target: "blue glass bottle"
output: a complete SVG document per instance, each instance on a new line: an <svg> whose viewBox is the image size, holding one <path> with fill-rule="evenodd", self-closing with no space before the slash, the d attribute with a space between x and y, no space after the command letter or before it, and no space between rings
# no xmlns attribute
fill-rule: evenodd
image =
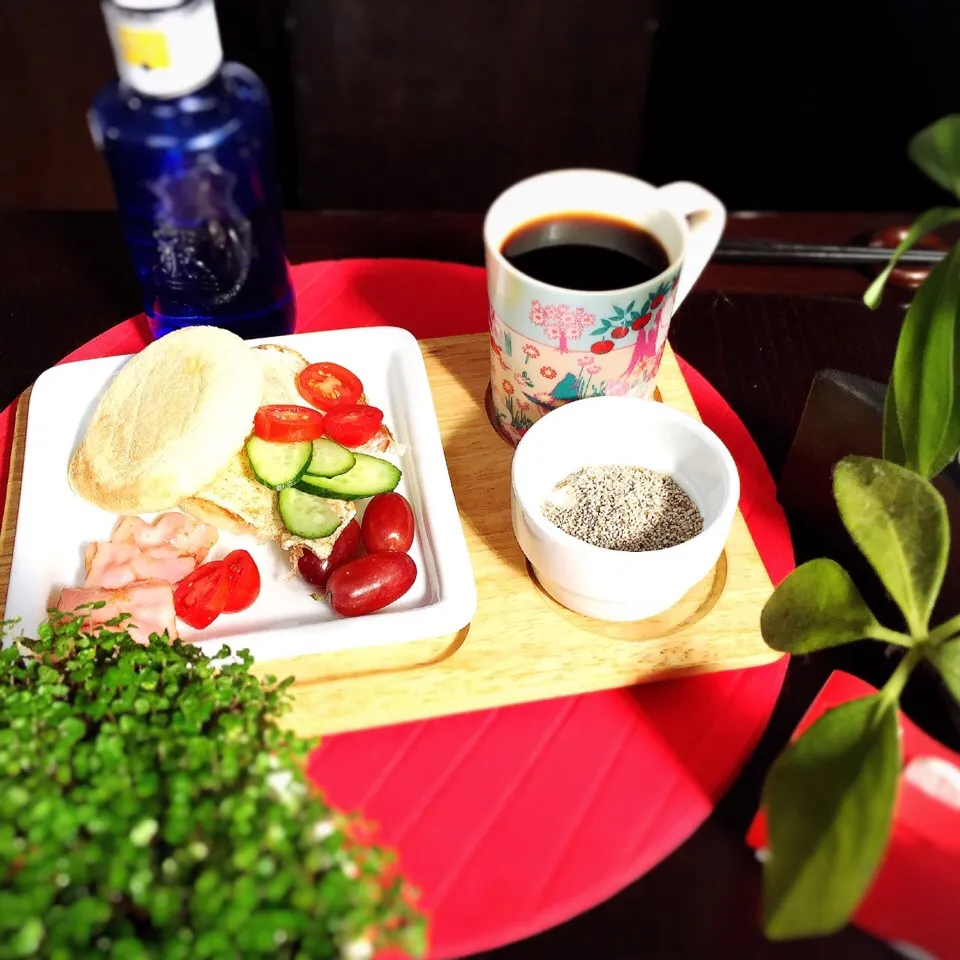
<svg viewBox="0 0 960 960"><path fill-rule="evenodd" d="M245 338L269 337L293 332L295 304L284 247L273 156L271 107L265 87L252 71L238 64L223 64L213 0L108 0L103 5L121 79L105 86L88 114L91 131L110 168L125 235L143 293L143 308L155 337L185 326L209 324L227 328Z"/></svg>

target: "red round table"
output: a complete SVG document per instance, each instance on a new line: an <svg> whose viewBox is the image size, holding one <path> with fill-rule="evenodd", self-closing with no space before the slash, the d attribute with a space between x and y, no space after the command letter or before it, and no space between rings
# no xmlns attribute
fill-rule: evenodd
<svg viewBox="0 0 960 960"><path fill-rule="evenodd" d="M378 841L399 848L402 871L423 891L423 906L430 915L430 957L445 958L475 953L530 935L596 905L650 869L687 838L738 774L768 721L785 674L786 659L768 666L448 717L326 738L310 758L309 773L335 806L359 809L379 827ZM477 268L421 261L353 260L295 266L299 331L385 324L405 327L421 338L485 331L487 308L484 272ZM773 582L777 583L794 567L790 534L764 460L738 418L701 375L681 361L682 370L702 418L730 448L741 472L741 509ZM66 357L66 361L135 352L148 342L144 319L135 317L109 330ZM0 479L5 487L9 465L14 408L0 413Z"/></svg>

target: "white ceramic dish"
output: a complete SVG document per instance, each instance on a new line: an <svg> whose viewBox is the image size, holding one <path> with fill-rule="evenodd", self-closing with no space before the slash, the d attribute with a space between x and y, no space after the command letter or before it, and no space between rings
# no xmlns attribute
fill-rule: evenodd
<svg viewBox="0 0 960 960"><path fill-rule="evenodd" d="M520 441L513 460L511 497L514 533L544 590L569 609L600 620L629 621L653 616L671 607L715 565L727 539L739 500L739 476L733 458L718 437L699 421L661 403L629 397L594 397L574 402L555 410L534 425ZM695 502L704 517L704 529L698 536L674 547L649 552L626 552L599 548L566 534L543 516L541 507L556 484L582 466L633 465L669 473Z"/></svg>
<svg viewBox="0 0 960 960"><path fill-rule="evenodd" d="M404 471L398 490L410 501L416 517L416 537L410 553L419 568L416 583L402 599L377 614L351 619L338 617L327 604L310 598L310 588L291 573L288 559L276 544L258 544L250 537L223 533L210 558L218 558L238 546L250 550L261 572L262 590L258 601L244 612L222 616L203 632L179 623L183 639L196 641L210 655L226 642L235 650L248 648L257 661L432 638L455 632L471 621L476 607L476 591L470 561L447 470L426 371L417 340L404 329L381 327L301 334L262 341L288 344L312 362L333 361L352 369L362 380L369 401L382 409L403 453L390 456ZM23 479L6 612L8 618L19 617L27 632L34 630L62 586L83 583L83 547L91 541L108 539L117 517L86 502L69 490L67 464L109 379L128 358L116 357L60 365L44 372L34 385L29 404Z"/></svg>

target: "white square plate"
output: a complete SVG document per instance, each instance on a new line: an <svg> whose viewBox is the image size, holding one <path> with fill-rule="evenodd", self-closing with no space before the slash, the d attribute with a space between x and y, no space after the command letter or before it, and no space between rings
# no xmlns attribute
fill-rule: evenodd
<svg viewBox="0 0 960 960"><path fill-rule="evenodd" d="M246 648L260 661L308 654L434 638L458 631L469 623L476 609L476 591L469 557L445 461L425 365L415 337L400 328L380 327L300 334L261 341L287 344L313 362L334 361L354 371L363 383L368 402L382 409L402 453L388 456L403 469L398 491L412 503L417 532L411 552L419 573L409 593L381 612L358 618L341 618L325 603L311 599L309 586L291 574L289 560L277 544L258 544L250 537L222 532L210 559L241 547L252 552L262 577L261 597L245 612L223 615L202 632L179 623L182 638L196 642L211 655L226 641L234 651ZM74 495L67 482L67 465L107 384L129 357L113 357L59 365L43 373L35 383L29 404L22 488L5 617L19 617L23 628L29 635L55 601L60 588L83 583L83 548L92 541L108 539L117 518Z"/></svg>

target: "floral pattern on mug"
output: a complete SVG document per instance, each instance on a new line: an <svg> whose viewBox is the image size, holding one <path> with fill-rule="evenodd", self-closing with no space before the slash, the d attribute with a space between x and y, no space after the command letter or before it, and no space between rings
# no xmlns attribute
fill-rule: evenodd
<svg viewBox="0 0 960 960"><path fill-rule="evenodd" d="M625 293L622 299L605 294L571 292L560 302L552 302L548 294L542 293L503 299L490 312L490 324L505 358L522 354L525 362L527 355L522 349L527 345L542 351L544 346L556 348L562 353L577 353L593 349L598 356L620 346L633 345L638 336L652 344L660 332L657 317L669 319L669 312L662 310L665 301L674 299L680 275L679 266L673 266L667 275Z"/></svg>
<svg viewBox="0 0 960 960"><path fill-rule="evenodd" d="M559 352L564 355L569 352L569 342L578 340L596 320L596 316L585 311L583 307L572 308L565 304L541 305L540 300L533 300L530 306L529 319L532 324L542 328L545 336L551 340L557 340Z"/></svg>
<svg viewBox="0 0 960 960"><path fill-rule="evenodd" d="M605 394L611 396L639 396L644 397L652 395L654 382L659 366L660 354L650 354L636 360L632 357L628 366L622 375L606 383Z"/></svg>
<svg viewBox="0 0 960 960"><path fill-rule="evenodd" d="M513 328L492 309L490 315L491 332L492 396L498 427L509 439L516 441L545 413L573 400L604 395L651 397L669 328L679 277L678 271L662 282L647 286L641 295L613 302L599 314L571 303L550 304L536 298L511 309L523 317L523 332Z"/></svg>
<svg viewBox="0 0 960 960"><path fill-rule="evenodd" d="M629 380L619 378L609 382L605 391L605 396L627 396L629 392Z"/></svg>
<svg viewBox="0 0 960 960"><path fill-rule="evenodd" d="M521 400L508 392L505 403L506 409L510 419L510 427L516 432L518 440L535 422L528 414L531 406L530 402Z"/></svg>
<svg viewBox="0 0 960 960"><path fill-rule="evenodd" d="M495 340L492 335L490 338L491 354L491 359L496 358L497 361L501 370L509 373L510 368L503 358L502 348Z"/></svg>
<svg viewBox="0 0 960 960"><path fill-rule="evenodd" d="M541 345L536 347L538 364L528 366L530 344L524 344L518 353L524 356L522 365L518 356L505 366L514 374L512 380L494 375L493 404L502 427L510 426L509 436L516 440L543 414L566 403L587 397L610 395L649 397L652 393L661 354L656 339L641 336L633 343L619 345L623 338L597 339L588 351L562 351L560 342L554 346ZM660 311L669 309L671 297L664 297L650 312L656 324L660 319ZM598 353L594 347L604 340L607 346ZM502 363L503 357L495 351L493 355ZM624 309L625 317L629 318L631 312Z"/></svg>

